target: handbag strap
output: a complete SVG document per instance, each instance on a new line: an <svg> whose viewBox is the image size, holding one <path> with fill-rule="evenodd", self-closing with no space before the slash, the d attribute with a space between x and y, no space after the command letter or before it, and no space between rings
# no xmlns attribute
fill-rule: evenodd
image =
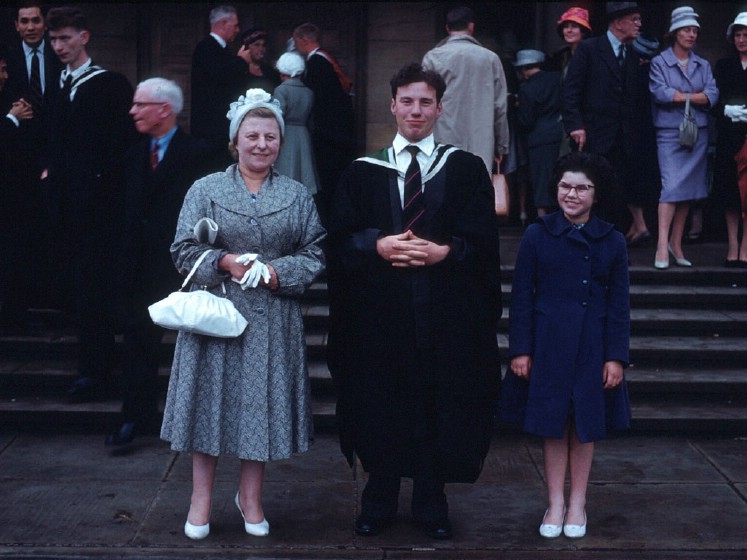
<svg viewBox="0 0 747 560"><path fill-rule="evenodd" d="M688 93L686 93L686 100L685 111L685 115L689 115L690 113L690 94Z"/></svg>
<svg viewBox="0 0 747 560"><path fill-rule="evenodd" d="M207 255L213 251L213 249L209 249L202 253L195 263L190 272L187 276L182 285L181 289L183 290L188 285L196 271L199 266L207 256Z"/></svg>

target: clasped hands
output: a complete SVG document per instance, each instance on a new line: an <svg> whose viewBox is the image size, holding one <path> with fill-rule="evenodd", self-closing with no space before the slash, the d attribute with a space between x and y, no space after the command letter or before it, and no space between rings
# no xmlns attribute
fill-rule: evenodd
<svg viewBox="0 0 747 560"><path fill-rule="evenodd" d="M449 245L440 245L418 237L409 230L403 233L379 238L376 243L377 252L384 260L391 262L393 267L418 267L435 264L445 259L448 255L451 249Z"/></svg>
<svg viewBox="0 0 747 560"><path fill-rule="evenodd" d="M623 376L623 367L622 363L616 360L609 360L604 363L603 370L603 383L605 389L616 387L622 382ZM532 360L531 356L525 354L516 356L511 360L510 367L511 371L520 378L529 379L532 367Z"/></svg>
<svg viewBox="0 0 747 560"><path fill-rule="evenodd" d="M258 260L258 254L252 253L247 253L240 255L226 255L221 264L231 275L231 280L236 283L240 284L243 290L250 288L256 288L262 279L265 285L270 285L272 275L269 266Z"/></svg>

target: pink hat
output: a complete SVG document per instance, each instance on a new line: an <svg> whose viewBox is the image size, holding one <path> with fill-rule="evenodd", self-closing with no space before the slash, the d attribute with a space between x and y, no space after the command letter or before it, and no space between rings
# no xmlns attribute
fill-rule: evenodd
<svg viewBox="0 0 747 560"><path fill-rule="evenodd" d="M576 23L585 28L590 32L592 31L589 21L589 15L587 10L579 7L572 7L563 14L557 24L559 32L560 28L565 21L571 21Z"/></svg>

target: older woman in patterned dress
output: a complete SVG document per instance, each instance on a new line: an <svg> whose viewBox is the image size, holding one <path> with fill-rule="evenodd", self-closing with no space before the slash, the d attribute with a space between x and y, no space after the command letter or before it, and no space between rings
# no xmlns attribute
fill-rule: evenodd
<svg viewBox="0 0 747 560"><path fill-rule="evenodd" d="M213 249L195 273L195 283L221 295L223 290L250 324L241 336L229 340L180 332L177 340L161 435L176 451L193 453L193 487L190 508L184 531L187 536L196 540L208 536L213 483L219 455L235 456L241 460L241 475L235 500L247 533L260 537L270 533L261 498L265 462L285 458L308 449L313 436L306 352L299 298L325 266L320 243L325 235L312 199L305 186L272 170L282 142L284 126L281 109L269 94L255 88L232 104L229 113L231 146L239 163L197 181L185 196L171 253L179 272L186 275L203 252ZM201 218L210 218L218 224L218 235L212 245L196 240L193 228Z"/></svg>

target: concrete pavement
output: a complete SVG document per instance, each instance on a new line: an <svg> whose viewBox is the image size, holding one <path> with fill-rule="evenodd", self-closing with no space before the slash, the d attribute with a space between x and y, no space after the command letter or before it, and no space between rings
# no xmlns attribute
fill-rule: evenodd
<svg viewBox="0 0 747 560"><path fill-rule="evenodd" d="M747 559L747 438L648 436L620 436L598 444L589 492L587 537L579 540L541 538L536 531L545 508L541 440L517 434L496 435L481 478L475 485L448 485L447 490L455 536L452 541L430 541L412 526L409 514L410 485L404 483L397 524L376 538L355 536L353 526L365 474L351 471L340 454L335 434L321 433L309 453L268 465L263 499L272 534L266 539L247 536L233 501L238 478L238 460L225 457L219 464L209 538L198 542L189 541L182 533L190 498L191 462L187 455L170 452L168 445L154 436L138 438L130 448L114 452L104 447L102 434L19 433L0 430L0 558L69 559L109 558L438 559L669 559Z"/></svg>

